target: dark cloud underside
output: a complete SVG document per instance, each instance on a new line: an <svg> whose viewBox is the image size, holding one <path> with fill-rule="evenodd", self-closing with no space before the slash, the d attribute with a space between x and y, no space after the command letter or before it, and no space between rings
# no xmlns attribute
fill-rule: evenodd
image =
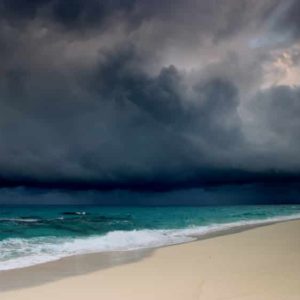
<svg viewBox="0 0 300 300"><path fill-rule="evenodd" d="M288 1L285 5L276 0L255 1L251 0L209 1L193 0L183 1L89 0L30 0L0 0L0 183L1 187L22 185L40 187L83 189L92 188L100 189L167 190L230 184L298 182L300 167L300 118L300 95L297 74L300 59L299 36L299 1Z"/></svg>

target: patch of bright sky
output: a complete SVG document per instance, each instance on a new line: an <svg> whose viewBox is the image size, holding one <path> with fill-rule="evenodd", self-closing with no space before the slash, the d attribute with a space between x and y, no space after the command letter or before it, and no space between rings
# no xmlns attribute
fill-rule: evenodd
<svg viewBox="0 0 300 300"><path fill-rule="evenodd" d="M264 65L265 76L264 81L261 88L268 88L275 85L279 85L298 86L300 83L299 81L300 77L300 44L298 44L286 49L276 50L271 53L273 59L271 63Z"/></svg>

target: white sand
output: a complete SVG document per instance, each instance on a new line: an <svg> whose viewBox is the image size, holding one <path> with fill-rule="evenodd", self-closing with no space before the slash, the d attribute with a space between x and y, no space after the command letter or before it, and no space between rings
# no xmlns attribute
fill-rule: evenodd
<svg viewBox="0 0 300 300"><path fill-rule="evenodd" d="M243 232L191 243L158 249L149 257L131 264L121 265L87 274L63 279L38 286L0 293L0 300L86 300L146 300L150 299L175 300L194 300L198 299L213 300L300 300L300 221L292 221L258 228Z"/></svg>

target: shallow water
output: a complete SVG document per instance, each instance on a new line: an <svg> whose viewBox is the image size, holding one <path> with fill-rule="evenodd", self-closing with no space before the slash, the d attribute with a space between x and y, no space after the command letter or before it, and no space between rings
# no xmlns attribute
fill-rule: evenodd
<svg viewBox="0 0 300 300"><path fill-rule="evenodd" d="M54 207L28 207L0 208L0 271L28 266L54 260L71 255L107 251L122 251L145 248L149 248L191 241L206 234L247 225L257 225L269 222L292 219L300 217L300 205L284 205L280 206L243 206L201 207L100 207L94 206L82 207L70 206L64 207L60 206Z"/></svg>

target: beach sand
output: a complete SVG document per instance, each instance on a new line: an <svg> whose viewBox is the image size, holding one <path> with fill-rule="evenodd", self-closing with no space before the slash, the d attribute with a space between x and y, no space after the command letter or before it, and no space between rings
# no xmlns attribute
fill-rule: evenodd
<svg viewBox="0 0 300 300"><path fill-rule="evenodd" d="M156 299L169 300L194 300L198 299L215 300L300 300L300 221L291 221L252 229L246 231L194 242L157 249L146 253L143 258L131 259L120 264L76 276L62 277L55 277L54 281L36 285L37 281L32 279L32 286L19 288L0 293L0 300L70 300L88 299L119 300L152 300ZM26 274L27 278L36 278L44 271L53 272L53 268L60 272L58 266L62 264L63 260L52 264L49 270L49 263L31 268L9 272L10 280L20 280L17 274ZM97 267L99 255L92 255L88 257ZM64 263L74 263L74 258Z"/></svg>

